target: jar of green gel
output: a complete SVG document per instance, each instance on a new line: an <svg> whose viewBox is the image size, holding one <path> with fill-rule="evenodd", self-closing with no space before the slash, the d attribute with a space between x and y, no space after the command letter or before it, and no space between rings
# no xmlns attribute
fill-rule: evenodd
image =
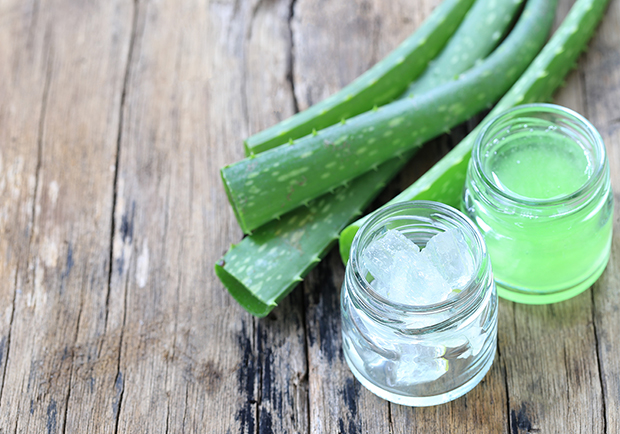
<svg viewBox="0 0 620 434"><path fill-rule="evenodd" d="M549 104L529 104L508 110L485 125L477 138L473 148L463 195L462 209L475 223L483 234L489 252L499 296L516 302L538 304L558 302L577 295L593 284L605 269L610 253L612 230L613 197L610 182L609 166L603 141L599 133L584 117L566 108Z"/></svg>

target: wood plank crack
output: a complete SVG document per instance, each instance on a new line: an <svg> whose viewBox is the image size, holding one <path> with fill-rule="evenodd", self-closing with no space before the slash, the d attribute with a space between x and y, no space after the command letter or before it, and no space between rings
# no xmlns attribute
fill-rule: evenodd
<svg viewBox="0 0 620 434"><path fill-rule="evenodd" d="M253 353L258 361L257 366L257 375L258 381L256 394L256 398L253 404L255 405L255 419L256 421L255 434L261 434L263 430L260 417L260 408L262 400L263 390L263 383L264 379L263 372L263 364L269 362L265 360L261 360L261 355L263 352L261 336L261 330L260 323L257 323L256 318L252 317L253 331L254 340L253 347Z"/></svg>
<svg viewBox="0 0 620 434"><path fill-rule="evenodd" d="M596 312L594 292L594 288L590 288L591 301L592 311L592 316L593 320L592 322L594 334L594 338L599 381L601 386L602 408L602 415L603 433L607 433L607 417L606 398L606 394L607 390L606 383L603 377L603 370L601 362L601 354L599 344L599 333L598 329L596 325Z"/></svg>
<svg viewBox="0 0 620 434"><path fill-rule="evenodd" d="M71 348L72 348L70 356L71 360L70 366L74 366L75 360L75 349L77 345L81 319L82 314L83 310L83 291L79 291L80 299L79 308L76 320L77 328L76 326L73 341ZM69 404L74 377L75 370L72 368L69 377L68 385L63 414L63 421L62 425L63 429L63 434L66 433L67 427L67 419L69 408ZM83 275L81 288L82 287L83 289L86 285L84 281L86 280ZM88 272L84 269L84 273Z"/></svg>
<svg viewBox="0 0 620 434"><path fill-rule="evenodd" d="M247 52L249 48L246 48L243 52L243 64L244 66L241 71L241 84L242 88L241 97L241 101L242 111L245 123L248 127L248 131L251 132L251 128L248 89L248 73L249 63L247 59ZM263 0L258 0L251 10L250 17L247 27L247 31L244 32L245 36L245 46L248 47L250 44L252 39L253 29L257 15ZM238 8L237 2L235 4L235 12Z"/></svg>
<svg viewBox="0 0 620 434"><path fill-rule="evenodd" d="M305 359L305 376L299 379L300 385L297 387L302 387L302 383L306 384L305 388L309 391L306 394L306 412L307 420L306 424L309 434L311 431L311 425L310 402L310 394L308 385L309 379L310 360L309 355L310 347L308 331L307 327L308 327L306 315L306 298L302 296L300 301L301 309L301 325L303 336Z"/></svg>
<svg viewBox="0 0 620 434"><path fill-rule="evenodd" d="M254 21L255 21L257 14L262 5L264 1L265 0L258 0L254 6L253 7L250 16L250 24L248 27L248 31L247 40L251 40Z"/></svg>
<svg viewBox="0 0 620 434"><path fill-rule="evenodd" d="M114 237L116 231L115 218L118 190L118 179L120 156L123 127L124 125L124 118L123 114L125 109L127 88L130 75L136 41L137 31L138 7L138 0L133 0L131 34L125 72L123 79L123 86L120 105L118 131L116 143L116 152L114 169L113 192L111 215L111 221L109 251L109 264L107 290L105 305L106 309L104 324L104 329L107 329L109 310L109 300L111 289L112 274L114 269L113 248Z"/></svg>
<svg viewBox="0 0 620 434"><path fill-rule="evenodd" d="M115 418L114 429L114 434L119 433L119 427L121 408L123 400L124 388L124 380L123 375L120 369L121 364L122 348L127 315L127 304L128 278L125 282L123 306L123 319L120 331L118 356L117 361L117 365L115 387L116 398L114 404L114 414Z"/></svg>
<svg viewBox="0 0 620 434"><path fill-rule="evenodd" d="M50 41L46 47L45 52L47 57L45 63L45 75L42 96L41 113L40 111L37 138L37 162L35 174L35 178L34 191L31 209L31 218L29 230L30 234L28 253L28 261L30 261L30 252L34 238L34 229L36 217L36 205L39 194L40 174L42 165L43 145L43 138L48 101L49 92L52 73L53 49L51 41L49 26L47 27L45 40ZM27 263L26 271L30 269L30 263Z"/></svg>
<svg viewBox="0 0 620 434"><path fill-rule="evenodd" d="M381 35L381 18L379 14L375 19L375 25L373 26L372 37L371 51L370 62L368 68L369 68L376 64L380 60L378 56L379 50L379 46Z"/></svg>
<svg viewBox="0 0 620 434"><path fill-rule="evenodd" d="M392 409L393 403L389 402L388 403L388 417L389 429L389 433L392 434L394 433L394 422L392 413Z"/></svg>
<svg viewBox="0 0 620 434"><path fill-rule="evenodd" d="M127 57L126 65L124 73L119 112L119 118L114 169L113 192L111 215L111 223L110 234L107 291L105 302L105 311L104 330L107 330L108 324L110 297L112 282L112 274L114 269L113 246L116 229L115 218L116 206L118 198L118 180L121 145L123 136L124 118L127 90L136 48L138 29L138 24L139 0L133 0L129 47ZM114 426L114 434L118 433L124 390L124 379L121 370L121 361L124 332L127 314L127 296L128 278L124 283L123 318L119 334L118 353L116 369L116 377L114 385L115 398L113 402Z"/></svg>
<svg viewBox="0 0 620 434"><path fill-rule="evenodd" d="M568 414L570 412L571 396L571 382L569 376L571 371L570 368L570 359L566 351L566 346L564 346L563 349L563 357L564 365L566 373L567 395L568 399L567 400L567 406L568 406L567 410Z"/></svg>
<svg viewBox="0 0 620 434"><path fill-rule="evenodd" d="M53 48L51 42L47 42L44 51L46 57L45 62L45 68L44 81L41 99L41 108L39 116L37 135L37 160L36 164L34 188L32 198L32 203L30 209L30 219L28 228L29 234L29 238L26 259L26 265L25 270L27 274L30 269L31 253L34 237L34 230L36 218L36 205L40 187L39 184L42 162L43 140L44 129L48 103L49 92L52 74ZM19 263L15 274L14 287L14 291L11 310L11 315L5 350L6 356L0 391L0 400L2 399L10 354L11 337L15 318L15 309L19 270ZM45 31L46 35L45 41L51 41L49 34L50 30L48 26ZM18 426L19 412L15 421L15 427L14 432L17 432ZM36 275L35 265L32 272L32 279L34 280Z"/></svg>
<svg viewBox="0 0 620 434"><path fill-rule="evenodd" d="M585 72L582 68L579 71L579 81L581 82L582 98L584 111L583 115L587 118L591 117L590 116L589 104L587 92L586 80L585 76Z"/></svg>
<svg viewBox="0 0 620 434"><path fill-rule="evenodd" d="M498 358L499 360L494 363L500 362L501 366L501 371L504 383L506 394L506 423L507 433L512 434L511 421L511 410L510 395L508 383L508 377L505 364L506 363L502 355L501 351L501 347L498 340L497 350Z"/></svg>
<svg viewBox="0 0 620 434"><path fill-rule="evenodd" d="M185 391L186 392L185 395L184 410L182 426L185 427L186 425L188 404L189 398L189 387L186 386Z"/></svg>
<svg viewBox="0 0 620 434"><path fill-rule="evenodd" d="M291 0L289 9L288 26L290 38L289 54L288 61L288 68L286 76L289 83L291 87L294 111L296 114L300 111L297 97L295 87L294 71L295 55L295 50L294 35L292 23L295 16L295 10L296 0Z"/></svg>

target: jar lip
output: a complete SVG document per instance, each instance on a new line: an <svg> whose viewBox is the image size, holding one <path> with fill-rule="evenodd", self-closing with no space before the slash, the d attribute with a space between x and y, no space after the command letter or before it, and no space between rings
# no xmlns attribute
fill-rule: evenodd
<svg viewBox="0 0 620 434"><path fill-rule="evenodd" d="M485 185L496 195L512 203L531 206L548 207L577 202L584 196L588 195L591 190L595 187L603 176L606 165L606 153L603 140L597 129L582 115L566 107L554 104L544 103L531 103L513 107L499 114L486 123L476 137L473 147L471 159L477 173ZM520 113L524 114L541 113L556 113L577 121L590 138L598 152L598 157L595 161L596 165L593 173L581 187L571 193L547 199L528 198L517 194L511 194L507 191L498 187L493 179L491 179L483 169L481 163L481 152L485 136L489 131L500 119Z"/></svg>
<svg viewBox="0 0 620 434"><path fill-rule="evenodd" d="M365 277L359 272L360 268L360 248L359 243L363 236L371 234L373 226L384 218L399 211L419 209L424 209L434 211L451 220L462 224L468 229L480 253L478 258L473 258L476 267L471 276L478 276L481 270L490 268L485 242L481 233L472 221L465 215L456 209L442 203L423 200L412 200L388 205L374 212L364 223L356 234L351 246L350 260L353 273L353 277L364 295L383 307L389 307L397 309L402 313L418 314L438 313L465 304L479 293L482 288L476 278L472 278L465 288L459 293L440 302L426 305L413 305L396 302L384 297L375 291Z"/></svg>

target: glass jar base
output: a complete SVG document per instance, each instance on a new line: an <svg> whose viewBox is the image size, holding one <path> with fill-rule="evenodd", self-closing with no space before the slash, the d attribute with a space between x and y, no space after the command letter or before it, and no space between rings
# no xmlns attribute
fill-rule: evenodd
<svg viewBox="0 0 620 434"><path fill-rule="evenodd" d="M537 305L546 304L550 304L567 300L580 294L586 290L596 282L606 268L609 258L609 252L600 265L590 276L580 283L567 289L550 293L543 293L514 287L507 285L496 279L496 285L498 296L504 299L517 303Z"/></svg>
<svg viewBox="0 0 620 434"><path fill-rule="evenodd" d="M373 383L361 373L349 359L347 352L344 350L345 359L350 369L358 381L366 388L374 394L381 398L396 404L413 407L424 407L433 406L446 403L454 400L464 395L478 385L490 369L493 363L496 350L496 345L492 345L492 351L488 351L487 359L482 365L479 371L468 381L456 388L447 392L438 395L428 396L418 396L402 395L382 388Z"/></svg>

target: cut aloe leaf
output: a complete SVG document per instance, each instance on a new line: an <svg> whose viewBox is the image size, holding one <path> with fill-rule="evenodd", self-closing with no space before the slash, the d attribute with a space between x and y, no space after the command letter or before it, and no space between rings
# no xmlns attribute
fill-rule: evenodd
<svg viewBox="0 0 620 434"><path fill-rule="evenodd" d="M313 201L306 207L297 209L280 220L275 220L231 248L215 267L216 274L228 289L232 296L249 312L260 317L265 316L309 271L321 259L338 237L339 232L355 215L359 215L389 180L389 174L396 174L406 164L404 160L395 159L386 163L380 168L356 180L347 188L342 187L338 191Z"/></svg>
<svg viewBox="0 0 620 434"><path fill-rule="evenodd" d="M548 43L523 75L483 121L481 125L507 109L520 104L547 101L573 67L580 53L585 49L586 45L603 15L609 0L577 0L567 16ZM387 204L397 203L408 200L431 200L445 203L456 207L460 207L460 199L472 148L475 138L481 126L475 129L460 143L416 182ZM349 225L340 235L340 255L345 264L348 260L351 245L355 235L368 216Z"/></svg>

